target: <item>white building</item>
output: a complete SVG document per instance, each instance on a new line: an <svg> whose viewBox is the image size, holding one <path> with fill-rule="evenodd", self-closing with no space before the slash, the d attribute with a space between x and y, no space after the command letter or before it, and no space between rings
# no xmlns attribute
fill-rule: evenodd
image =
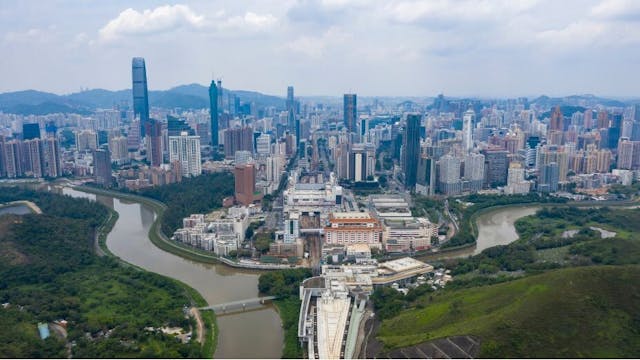
<svg viewBox="0 0 640 360"><path fill-rule="evenodd" d="M520 163L516 162L511 162L509 166L508 173L507 185L504 189L505 194L525 194L529 193L531 183L525 180L525 170Z"/></svg>
<svg viewBox="0 0 640 360"><path fill-rule="evenodd" d="M186 132L182 132L180 136L169 136L169 152L170 162L178 161L181 164L182 176L196 176L200 175L202 171L201 167L200 138L199 136L191 136Z"/></svg>
<svg viewBox="0 0 640 360"><path fill-rule="evenodd" d="M111 157L112 161L118 164L123 164L129 162L128 153L128 142L126 137L122 136L117 136L109 139L109 149L111 153Z"/></svg>
<svg viewBox="0 0 640 360"><path fill-rule="evenodd" d="M97 133L91 130L82 130L77 132L76 132L75 136L76 140L76 147L77 151L95 150L98 146L98 138Z"/></svg>
<svg viewBox="0 0 640 360"><path fill-rule="evenodd" d="M271 153L271 139L270 135L266 133L262 133L256 140L256 151L258 155L263 156L269 156Z"/></svg>
<svg viewBox="0 0 640 360"><path fill-rule="evenodd" d="M464 148L466 152L470 152L473 148L473 141L472 136L473 128L473 124L475 117L475 112L470 109L464 113L463 118L463 142Z"/></svg>

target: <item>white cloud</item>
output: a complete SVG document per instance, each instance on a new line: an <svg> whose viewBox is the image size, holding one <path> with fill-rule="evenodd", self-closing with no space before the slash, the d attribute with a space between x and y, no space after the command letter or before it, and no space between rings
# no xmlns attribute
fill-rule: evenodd
<svg viewBox="0 0 640 360"><path fill-rule="evenodd" d="M177 4L160 6L153 9L147 9L142 12L129 8L121 12L116 18L111 20L102 28L99 31L100 38L107 41L112 40L128 35L137 35L150 34L164 32L180 28L197 28L204 25L204 16L198 14L185 5Z"/></svg>
<svg viewBox="0 0 640 360"><path fill-rule="evenodd" d="M311 57L317 58L323 55L328 48L334 46L342 44L352 38L351 34L345 32L341 29L337 27L332 27L318 37L310 36L301 36L285 45L288 50Z"/></svg>
<svg viewBox="0 0 640 360"><path fill-rule="evenodd" d="M640 1L622 0L604 0L592 8L590 13L592 17L601 19L620 20L637 20L640 16Z"/></svg>
<svg viewBox="0 0 640 360"><path fill-rule="evenodd" d="M271 14L265 14L263 15L252 12L247 12L242 16L236 16L230 17L222 22L221 22L219 26L221 30L231 29L247 31L258 31L270 28L278 23L278 19Z"/></svg>

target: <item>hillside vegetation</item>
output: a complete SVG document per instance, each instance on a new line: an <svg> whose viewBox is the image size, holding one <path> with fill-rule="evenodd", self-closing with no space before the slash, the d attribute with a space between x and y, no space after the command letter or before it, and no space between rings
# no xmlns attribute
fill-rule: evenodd
<svg viewBox="0 0 640 360"><path fill-rule="evenodd" d="M149 331L144 328L180 327L188 331L195 323L184 316L183 307L192 303L191 295L178 283L158 275L123 266L112 258L95 256L92 251L96 228L108 217L108 209L97 203L71 197L14 188L2 188L1 202L22 199L34 201L45 213L41 215L0 216L0 303L4 304L0 310L0 356L12 358L101 358L204 357L201 346L195 343L183 344L174 337L157 331ZM41 341L36 325L40 322L51 324L57 320L67 320L66 335L59 331L51 331L51 337Z"/></svg>
<svg viewBox="0 0 640 360"><path fill-rule="evenodd" d="M165 204L167 208L163 215L162 224L162 230L167 236L171 236L175 230L181 227L183 218L195 213L206 213L222 206L222 200L226 197L233 195L234 191L234 178L231 173L220 173L206 174L191 178L184 178L182 182L159 186L139 191L139 194L159 201Z"/></svg>
<svg viewBox="0 0 640 360"><path fill-rule="evenodd" d="M640 356L640 265L623 266L597 266L561 269L500 284L436 293L418 300L415 308L383 322L378 337L388 349L398 348L453 335L476 335L482 340L480 357L567 358L585 357L598 358L631 358Z"/></svg>

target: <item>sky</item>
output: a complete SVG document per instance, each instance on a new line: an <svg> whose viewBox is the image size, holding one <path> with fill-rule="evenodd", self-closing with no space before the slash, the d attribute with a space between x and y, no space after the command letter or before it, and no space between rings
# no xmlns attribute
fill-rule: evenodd
<svg viewBox="0 0 640 360"><path fill-rule="evenodd" d="M288 85L293 85L298 96L322 95L339 96L344 93L356 93L362 96L434 96L441 93L451 96L511 97L520 96L588 94L635 97L640 95L640 1L634 0L388 0L240 0L168 2L164 1L0 0L0 92L34 89L64 94L87 88L124 89L131 87L131 57L145 57L149 89L159 90L190 83L208 84L212 78L221 78L225 88L249 90L284 96Z"/></svg>

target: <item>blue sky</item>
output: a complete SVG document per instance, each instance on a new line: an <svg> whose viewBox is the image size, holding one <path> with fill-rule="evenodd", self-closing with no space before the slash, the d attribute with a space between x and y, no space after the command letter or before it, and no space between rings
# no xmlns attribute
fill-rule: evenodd
<svg viewBox="0 0 640 360"><path fill-rule="evenodd" d="M554 96L589 93L612 96L639 96L640 77L640 1L628 0L558 1L536 0L421 0L311 0L189 1L172 3L153 1L16 1L0 0L0 92L32 88L59 93L75 92L82 88L122 89L130 87L130 57L146 57L149 87L157 90L194 82L207 84L213 76L222 78L225 87L260 91L284 96L287 84L295 85L297 95L339 95L350 91L363 95L398 95L431 96L441 93L454 96L533 96L545 94Z"/></svg>

